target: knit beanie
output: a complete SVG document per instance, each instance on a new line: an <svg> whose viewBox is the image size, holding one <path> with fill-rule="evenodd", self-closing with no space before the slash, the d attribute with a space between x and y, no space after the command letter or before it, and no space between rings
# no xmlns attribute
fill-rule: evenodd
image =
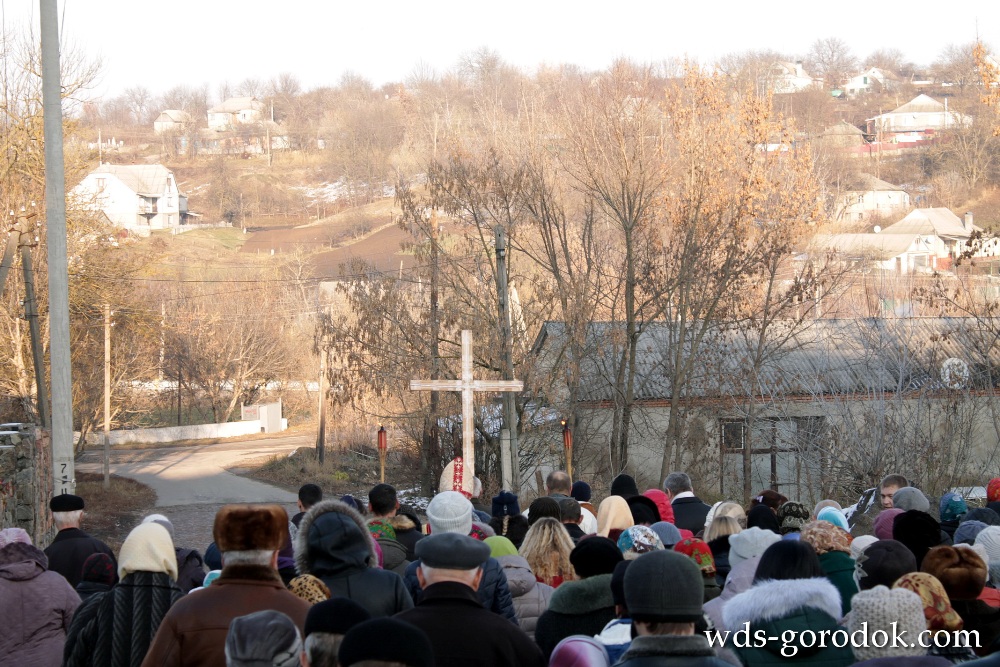
<svg viewBox="0 0 1000 667"><path fill-rule="evenodd" d="M590 485L586 482L581 480L573 483L571 493L570 495L579 502L589 502L592 497L592 491Z"/></svg>
<svg viewBox="0 0 1000 667"><path fill-rule="evenodd" d="M869 590L879 585L892 586L899 577L918 570L916 559L913 553L903 544L895 540L880 540L867 547L861 555L856 559L855 568L855 580L860 590Z"/></svg>
<svg viewBox="0 0 1000 667"><path fill-rule="evenodd" d="M941 543L940 524L924 511L916 510L907 510L895 518L893 525L893 538L901 542L912 551L919 565L929 549Z"/></svg>
<svg viewBox="0 0 1000 667"><path fill-rule="evenodd" d="M932 575L924 572L915 572L901 576L894 585L894 588L904 588L912 591L920 597L924 607L924 613L927 629L933 631L943 630L951 632L961 630L964 625L964 621L952 607L949 598L940 581Z"/></svg>
<svg viewBox="0 0 1000 667"><path fill-rule="evenodd" d="M351 494L345 494L338 499L353 509L363 513L365 511L358 500L354 498Z"/></svg>
<svg viewBox="0 0 1000 667"><path fill-rule="evenodd" d="M171 521L165 516L161 514L152 514L145 517L142 521L143 524L154 522L163 526L168 532L172 540L174 536L174 528Z"/></svg>
<svg viewBox="0 0 1000 667"><path fill-rule="evenodd" d="M762 554L772 544L781 540L780 536L774 532L756 527L752 527L730 536L729 542L730 546L730 564L733 568L739 563Z"/></svg>
<svg viewBox="0 0 1000 667"><path fill-rule="evenodd" d="M801 503L794 501L788 501L780 506L777 511L777 519L779 523L781 535L783 535L801 530L802 526L809 521L810 515L809 510Z"/></svg>
<svg viewBox="0 0 1000 667"><path fill-rule="evenodd" d="M288 584L289 591L297 597L312 605L328 600L331 596L331 591L322 580L315 576L310 574L304 574L291 579Z"/></svg>
<svg viewBox="0 0 1000 667"><path fill-rule="evenodd" d="M622 553L625 560L634 560L644 554L657 550L664 550L664 545L658 535L647 526L637 525L625 530L620 536L617 542L617 546Z"/></svg>
<svg viewBox="0 0 1000 667"><path fill-rule="evenodd" d="M903 511L916 510L927 513L930 509L930 504L928 499L917 487L908 486L898 489L893 495L892 500L894 508L902 509Z"/></svg>
<svg viewBox="0 0 1000 667"><path fill-rule="evenodd" d="M302 649L302 640L296 625L286 614L273 610L263 610L243 616L236 617L230 622L225 644L226 667L293 667L298 666Z"/></svg>
<svg viewBox="0 0 1000 667"><path fill-rule="evenodd" d="M401 663L410 667L435 667L435 658L432 645L426 634L417 627L393 618L378 618L363 622L353 627L346 633L338 652L338 663L343 667L348 667L366 661L376 661L392 663Z"/></svg>
<svg viewBox="0 0 1000 667"><path fill-rule="evenodd" d="M352 627L370 619L371 615L366 609L347 597L336 597L314 604L308 611L304 626L304 636L307 637L314 633L323 633L337 635L345 635Z"/></svg>
<svg viewBox="0 0 1000 667"><path fill-rule="evenodd" d="M856 661L885 657L918 656L927 651L916 640L896 643L891 641L874 641L876 632L890 636L898 633L915 639L926 629L923 604L920 597L912 591L901 588L893 589L881 585L858 593L851 599L851 610L847 628L853 638L857 631L866 637L864 641L852 640L852 648Z"/></svg>
<svg viewBox="0 0 1000 667"><path fill-rule="evenodd" d="M431 533L439 533L452 532L468 536L472 528L473 517L472 513L473 507L470 501L463 495L456 491L444 491L434 496L429 503L426 510L427 518Z"/></svg>
<svg viewBox="0 0 1000 667"><path fill-rule="evenodd" d="M940 546L929 550L922 563L921 570L934 576L939 580L952 601L974 601L981 593L986 583L988 572L987 565L977 553L971 549L948 546Z"/></svg>
<svg viewBox="0 0 1000 667"><path fill-rule="evenodd" d="M615 477L611 484L610 491L610 495L614 495L623 497L627 499L636 496L640 495L638 489L635 479L628 474L622 473Z"/></svg>
<svg viewBox="0 0 1000 667"><path fill-rule="evenodd" d="M699 568L703 576L714 576L716 573L716 568L713 556L711 550L703 540L695 538L687 538L676 544L672 550L683 554L692 559Z"/></svg>
<svg viewBox="0 0 1000 667"><path fill-rule="evenodd" d="M396 535L395 528L385 519L379 518L368 521L367 526L369 531L374 539L387 539L396 540Z"/></svg>
<svg viewBox="0 0 1000 667"><path fill-rule="evenodd" d="M979 534L989 526L981 521L972 520L974 521L964 521L956 528L953 538L953 544L973 544L977 539Z"/></svg>
<svg viewBox="0 0 1000 667"><path fill-rule="evenodd" d="M518 502L518 497L514 494L508 491L502 491L492 499L491 513L493 517L513 516L521 513Z"/></svg>
<svg viewBox="0 0 1000 667"><path fill-rule="evenodd" d="M101 552L89 555L83 564L81 581L83 581L111 586L116 582L116 575L114 563L108 554Z"/></svg>
<svg viewBox="0 0 1000 667"><path fill-rule="evenodd" d="M850 553L851 557L857 560L867 547L878 541L878 538L872 535L860 535L852 540L850 547Z"/></svg>
<svg viewBox="0 0 1000 667"><path fill-rule="evenodd" d="M613 600L615 605L626 606L624 591L624 577L626 571L633 561L623 560L615 565L610 584Z"/></svg>
<svg viewBox="0 0 1000 667"><path fill-rule="evenodd" d="M847 520L841 511L831 507L826 507L821 510L817 516L817 520L828 522L846 531L850 530Z"/></svg>
<svg viewBox="0 0 1000 667"><path fill-rule="evenodd" d="M518 555L518 551L515 545L507 537L501 536L491 536L482 541L490 547L490 556L496 558L503 556Z"/></svg>
<svg viewBox="0 0 1000 667"><path fill-rule="evenodd" d="M940 519L942 522L959 520L961 516L968 512L968 508L966 502L960 494L953 492L948 492L943 495L940 501L939 510Z"/></svg>
<svg viewBox="0 0 1000 667"><path fill-rule="evenodd" d="M624 591L627 606L632 619L645 622L694 622L702 619L704 599L704 580L701 572L693 560L678 552L665 550L650 553L632 562L624 575Z"/></svg>
<svg viewBox="0 0 1000 667"><path fill-rule="evenodd" d="M994 526L988 526L981 531L977 536L975 540L976 546L981 545L986 552L988 560L987 564L990 575L990 580L994 585L1000 581L1000 527Z"/></svg>
<svg viewBox="0 0 1000 667"><path fill-rule="evenodd" d="M1000 478L992 478L987 485L987 502L993 502L1000 501Z"/></svg>
<svg viewBox="0 0 1000 667"><path fill-rule="evenodd" d="M881 540L889 540L893 539L893 524L896 517L903 513L903 510L896 508L892 508L881 511L876 517L873 523L873 533Z"/></svg>
<svg viewBox="0 0 1000 667"><path fill-rule="evenodd" d="M20 543L32 545L30 535L22 528L13 527L0 530L0 549L10 544Z"/></svg>
<svg viewBox="0 0 1000 667"><path fill-rule="evenodd" d="M132 530L126 538L121 548L118 561L119 578L123 578L128 574L139 571L167 573L174 581L179 576L175 550L169 534L163 526L157 523L141 524Z"/></svg>
<svg viewBox="0 0 1000 667"><path fill-rule="evenodd" d="M979 521L992 526L1000 525L1000 516L993 510L989 508L983 508L977 507L968 511L960 520L961 522L972 521Z"/></svg>
<svg viewBox="0 0 1000 667"><path fill-rule="evenodd" d="M659 537L665 547L669 547L675 545L683 539L679 530L674 524L665 521L661 521L654 524L650 527Z"/></svg>
<svg viewBox="0 0 1000 667"><path fill-rule="evenodd" d="M548 663L548 667L589 667L595 665L610 665L611 661L608 651L602 643L593 637L578 635L571 635L561 640L554 648Z"/></svg>
<svg viewBox="0 0 1000 667"><path fill-rule="evenodd" d="M570 552L570 561L577 575L583 579L596 575L612 573L616 564L624 559L622 553L614 542L607 538L598 536L592 536L581 540L577 546Z"/></svg>

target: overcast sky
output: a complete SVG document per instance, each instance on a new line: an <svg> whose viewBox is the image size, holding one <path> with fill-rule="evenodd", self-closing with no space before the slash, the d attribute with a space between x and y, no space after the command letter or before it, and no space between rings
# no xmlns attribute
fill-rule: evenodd
<svg viewBox="0 0 1000 667"><path fill-rule="evenodd" d="M949 43L967 43L978 37L1000 49L1000 0L910 1L904 10L866 0L838 0L830 3L739 0L609 0L476 2L468 0L395 1L303 0L229 2L222 0L61 0L62 36L103 61L104 70L98 94L114 95L138 83L159 94L177 84L209 84L213 96L223 80L235 84L248 77L267 79L284 71L295 73L305 89L336 84L343 72L352 71L378 84L404 80L420 61L441 73L454 67L461 55L485 46L495 50L508 62L532 73L539 64L573 63L588 69L603 69L619 56L646 63L685 55L706 63L734 50L769 49L803 56L816 39L835 35L849 44L859 58L879 48L897 48L918 65L930 64ZM7 32L38 21L38 0L0 0Z"/></svg>

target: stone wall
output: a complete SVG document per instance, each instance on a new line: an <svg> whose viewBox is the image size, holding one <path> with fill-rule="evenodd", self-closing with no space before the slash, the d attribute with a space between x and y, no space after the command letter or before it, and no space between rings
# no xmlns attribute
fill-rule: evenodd
<svg viewBox="0 0 1000 667"><path fill-rule="evenodd" d="M51 516L47 509L52 481L52 469L47 436L29 424L16 431L0 431L0 528L20 527L30 534L35 544L47 544L52 531Z"/></svg>

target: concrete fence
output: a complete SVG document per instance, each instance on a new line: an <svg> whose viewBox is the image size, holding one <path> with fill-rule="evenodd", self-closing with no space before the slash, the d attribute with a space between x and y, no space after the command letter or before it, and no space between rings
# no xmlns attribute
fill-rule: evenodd
<svg viewBox="0 0 1000 667"><path fill-rule="evenodd" d="M224 423L123 430L114 430L110 432L110 445L167 443L181 440L192 440L234 437L262 433L262 427L260 419ZM103 444L103 432L99 431L88 434L88 444ZM283 431L287 426L287 420L282 419Z"/></svg>

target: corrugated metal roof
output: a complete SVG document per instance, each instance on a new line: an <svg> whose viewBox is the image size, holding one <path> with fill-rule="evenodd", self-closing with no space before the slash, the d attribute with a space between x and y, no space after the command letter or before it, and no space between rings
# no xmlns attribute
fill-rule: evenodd
<svg viewBox="0 0 1000 667"><path fill-rule="evenodd" d="M900 255L907 251L918 237L919 233L891 233L891 227L879 234L869 233L848 233L827 235L823 234L815 236L811 245L815 248L841 253L850 257L864 257L884 261Z"/></svg>
<svg viewBox="0 0 1000 667"><path fill-rule="evenodd" d="M965 226L964 221L947 208L920 208L912 211L901 220L885 228L882 234L910 234L935 235L944 238L959 238L968 239L974 231L981 231L976 225Z"/></svg>

